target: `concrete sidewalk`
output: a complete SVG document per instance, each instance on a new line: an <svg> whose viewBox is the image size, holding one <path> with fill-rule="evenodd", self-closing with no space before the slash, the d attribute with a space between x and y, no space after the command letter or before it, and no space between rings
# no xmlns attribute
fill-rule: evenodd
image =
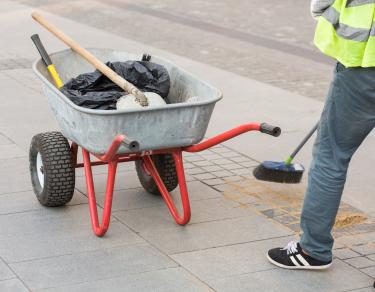
<svg viewBox="0 0 375 292"><path fill-rule="evenodd" d="M375 231L372 217L375 207L371 186L373 178L366 172L374 162L374 138L370 137L354 159L339 223L335 231L338 238L335 265L327 273L288 272L277 269L266 261L265 254L268 248L285 244L298 233L298 215L302 201L304 186L282 186L257 182L252 178L251 169L262 159L283 159L292 147L318 119L322 106L320 102L300 96L160 50L49 14L44 15L86 47L110 47L138 53L146 52L167 58L221 89L225 97L216 107L207 135L211 136L237 125L251 121L265 121L279 125L284 129L284 134L278 139L258 134L244 135L204 153L185 156L192 207L192 219L189 225L181 227L175 225L161 199L146 194L139 184L133 165L121 166L115 189L112 220L109 232L104 238L96 238L91 231L84 178L81 171L77 171L76 192L73 201L66 208L48 209L38 204L31 189L28 170L28 149L31 138L36 133L58 129L39 84L30 67L37 54L29 38L32 33L39 33L49 52L65 48L56 39L32 21L30 8L4 0L0 5L0 89L1 112L0 121L0 203L0 291L88 291L259 291L369 291L375 271ZM97 168L95 177L100 207L105 184L105 169ZM302 151L299 160L308 165L312 143ZM173 194L178 201L178 193Z"/></svg>

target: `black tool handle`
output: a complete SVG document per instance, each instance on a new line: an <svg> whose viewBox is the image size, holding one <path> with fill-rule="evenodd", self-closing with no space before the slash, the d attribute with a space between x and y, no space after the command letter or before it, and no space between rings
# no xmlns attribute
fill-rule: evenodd
<svg viewBox="0 0 375 292"><path fill-rule="evenodd" d="M310 131L297 147L294 151L290 156L293 159L299 152L302 149L309 139L310 139L317 129L319 125L319 121Z"/></svg>
<svg viewBox="0 0 375 292"><path fill-rule="evenodd" d="M270 125L266 123L262 123L260 126L260 132L276 137L280 136L281 132L281 131L280 127Z"/></svg>
<svg viewBox="0 0 375 292"><path fill-rule="evenodd" d="M142 57L142 61L150 61L151 59L151 55L147 54L149 53L144 53Z"/></svg>
<svg viewBox="0 0 375 292"><path fill-rule="evenodd" d="M125 136L124 140L122 142L128 149L134 151L138 151L140 146L139 142L126 136Z"/></svg>
<svg viewBox="0 0 375 292"><path fill-rule="evenodd" d="M39 52L41 57L43 61L47 67L52 64L52 62L41 41L38 34L35 34L31 36L31 38Z"/></svg>

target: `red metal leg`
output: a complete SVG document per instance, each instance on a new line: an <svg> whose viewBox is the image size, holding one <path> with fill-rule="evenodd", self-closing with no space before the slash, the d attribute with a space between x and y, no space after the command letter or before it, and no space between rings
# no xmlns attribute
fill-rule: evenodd
<svg viewBox="0 0 375 292"><path fill-rule="evenodd" d="M101 156L98 156L98 158L102 161L108 162L114 159L116 155L118 150L120 147L122 142L125 138L125 136L123 135L117 135L114 139L107 152L107 153Z"/></svg>
<svg viewBox="0 0 375 292"><path fill-rule="evenodd" d="M89 206L92 228L95 234L100 237L104 235L108 229L110 221L112 202L113 195L113 191L115 179L118 160L109 161L108 165L108 174L107 183L104 202L104 208L102 218L102 222L100 226L99 224L96 200L92 172L91 168L90 155L88 151L84 149L82 149L84 165L88 195Z"/></svg>
<svg viewBox="0 0 375 292"><path fill-rule="evenodd" d="M172 216L177 224L184 225L189 222L191 215L190 205L183 166L182 151L193 152L197 152L202 151L248 131L259 131L277 137L280 133L280 129L266 124L250 123L235 128L207 140L201 143L187 147L170 149L162 149L124 154L117 153L122 143L131 144L126 136L122 135L117 135L112 142L107 152L103 155L92 154L97 157L99 161L90 162L90 153L86 150L82 148L83 158L83 163L77 163L78 144L73 143L71 145L74 167L84 167L85 172L92 228L94 232L97 236L103 236L109 228L113 194L117 165L120 162L127 162L142 159L146 170L153 178ZM176 207L151 158L152 154L165 154L170 153L174 158L178 179L183 212L182 217L179 213ZM104 207L101 224L99 223L95 193L91 166L102 165L108 163L108 174L104 202Z"/></svg>
<svg viewBox="0 0 375 292"><path fill-rule="evenodd" d="M71 146L71 150L73 162L73 167L77 168L77 163L78 149L78 145L76 143L72 142Z"/></svg>
<svg viewBox="0 0 375 292"><path fill-rule="evenodd" d="M150 156L144 156L143 158L145 166L147 170L153 178L160 191L163 198L172 216L178 225L186 225L189 221L191 216L190 205L184 172L182 154L181 150L173 150L171 153L173 157L175 162L178 179L183 210L183 217L180 216L174 202L164 184Z"/></svg>

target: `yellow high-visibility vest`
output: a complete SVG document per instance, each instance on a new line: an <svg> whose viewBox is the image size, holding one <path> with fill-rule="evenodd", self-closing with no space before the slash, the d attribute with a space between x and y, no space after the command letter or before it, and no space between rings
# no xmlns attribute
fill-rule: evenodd
<svg viewBox="0 0 375 292"><path fill-rule="evenodd" d="M319 18L314 41L315 45L325 54L334 58L347 67L375 67L375 0L336 0L333 5L328 8L324 12Z"/></svg>

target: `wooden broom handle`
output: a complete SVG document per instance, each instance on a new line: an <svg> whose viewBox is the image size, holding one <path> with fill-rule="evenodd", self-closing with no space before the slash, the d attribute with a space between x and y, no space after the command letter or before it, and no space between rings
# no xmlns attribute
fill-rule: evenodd
<svg viewBox="0 0 375 292"><path fill-rule="evenodd" d="M32 12L32 18L44 27L73 50L81 56L91 64L97 69L111 80L126 92L135 96L137 101L143 106L148 106L148 100L144 93L132 84L123 78L102 62L94 56L88 51L82 47L75 41L49 22L39 14L36 12Z"/></svg>

